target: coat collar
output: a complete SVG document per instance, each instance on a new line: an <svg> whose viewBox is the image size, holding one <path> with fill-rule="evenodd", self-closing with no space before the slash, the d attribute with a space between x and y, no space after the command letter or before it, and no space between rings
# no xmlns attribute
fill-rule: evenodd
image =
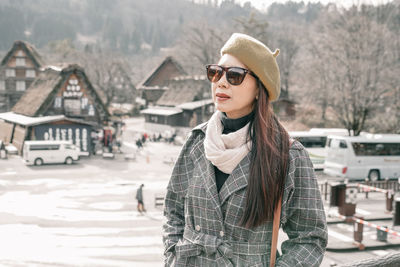
<svg viewBox="0 0 400 267"><path fill-rule="evenodd" d="M227 199L234 193L246 187L247 187L248 183L250 159L250 151L240 162L229 176L221 188L219 193L220 199L220 205L222 206Z"/></svg>
<svg viewBox="0 0 400 267"><path fill-rule="evenodd" d="M207 121L203 123L198 125L192 129L192 132L199 131L203 132L204 134L206 133L207 125L208 125L208 121Z"/></svg>
<svg viewBox="0 0 400 267"><path fill-rule="evenodd" d="M192 152L198 163L205 167L205 183L206 189L209 195L213 201L216 207L217 211L222 217L222 213L220 208L229 197L230 196L237 191L247 187L248 183L248 176L250 161L250 153L247 154L240 162L229 176L218 193L216 185L215 176L214 165L205 157L204 146L200 145L195 147L195 148ZM201 131L205 135L206 130L207 126L207 122L199 125L191 131Z"/></svg>

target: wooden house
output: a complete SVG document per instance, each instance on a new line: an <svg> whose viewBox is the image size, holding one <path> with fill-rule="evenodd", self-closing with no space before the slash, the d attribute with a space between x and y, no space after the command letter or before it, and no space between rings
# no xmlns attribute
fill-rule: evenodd
<svg viewBox="0 0 400 267"><path fill-rule="evenodd" d="M120 104L124 103L128 103L135 104L136 98L138 95L136 88L132 82L130 77L126 70L127 68L120 63L114 63L110 72L112 73L112 77L109 78L113 79L112 85L113 83L115 87L113 98L111 102Z"/></svg>
<svg viewBox="0 0 400 267"><path fill-rule="evenodd" d="M0 113L0 139L5 143L13 144L17 150L21 153L23 148L24 140L69 140L80 148L82 152L81 155L90 155L93 148L93 141L91 137L92 132L96 129L96 125L77 119L69 118L63 115L59 115L35 117L26 116L12 112L7 112L3 113Z"/></svg>
<svg viewBox="0 0 400 267"><path fill-rule="evenodd" d="M91 84L82 68L77 65L70 65L62 69L58 69L54 67L50 67L44 70L32 84L29 90L24 94L13 108L11 113L5 113L1 114L0 118L3 122L0 126L8 131L6 135L10 143L16 143L18 149L22 149L22 140L72 140L74 144L78 145L83 152L90 152L92 140L91 141L92 132L100 129L107 124L110 116L102 100ZM41 118L44 120L38 124L35 118Z"/></svg>
<svg viewBox="0 0 400 267"><path fill-rule="evenodd" d="M157 102L155 106L149 107L141 112L145 117L145 128L151 132L176 131L181 134L184 134L197 125L209 119L214 111L214 106L211 95L210 84L204 75L200 75L198 76L178 76L169 81L168 85L168 89Z"/></svg>
<svg viewBox="0 0 400 267"><path fill-rule="evenodd" d="M40 68L44 66L44 63L40 56L34 47L28 43L23 41L16 41L1 62L0 69L0 112L5 112L10 110L18 101L34 80L39 75Z"/></svg>
<svg viewBox="0 0 400 267"><path fill-rule="evenodd" d="M137 87L141 96L146 102L146 106L153 105L157 102L166 90L168 90L168 84L170 80L178 76L186 75L186 73L179 63L171 57L167 57L164 61L151 72Z"/></svg>

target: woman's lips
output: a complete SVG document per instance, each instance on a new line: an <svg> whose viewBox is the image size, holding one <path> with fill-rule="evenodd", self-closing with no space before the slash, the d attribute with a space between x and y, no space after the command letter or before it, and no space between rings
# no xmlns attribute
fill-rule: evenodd
<svg viewBox="0 0 400 267"><path fill-rule="evenodd" d="M231 98L230 97L230 96L227 95L222 93L217 93L216 96L216 100L219 101L225 101Z"/></svg>

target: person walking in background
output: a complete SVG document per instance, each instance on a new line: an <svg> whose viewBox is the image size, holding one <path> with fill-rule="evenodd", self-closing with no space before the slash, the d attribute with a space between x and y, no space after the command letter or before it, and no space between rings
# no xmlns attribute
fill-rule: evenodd
<svg viewBox="0 0 400 267"><path fill-rule="evenodd" d="M143 196L143 190L144 184L141 184L139 188L137 189L136 194L136 198L138 203L137 204L137 209L139 212L141 214L146 211L144 207Z"/></svg>
<svg viewBox="0 0 400 267"><path fill-rule="evenodd" d="M211 91L216 110L209 121L194 128L183 147L174 167L167 189L164 210L166 221L163 227L165 266L267 266L276 264L276 266L320 266L327 244L327 225L322 200L312 164L305 148L297 141L290 140L287 132L274 114L270 103L280 97L280 75L276 59L280 50L273 52L261 42L247 35L234 33L221 49L221 57L218 64L206 65L206 74L211 83ZM273 233L277 233L280 225L290 238L281 244L282 254L274 262L276 250Z"/></svg>
<svg viewBox="0 0 400 267"><path fill-rule="evenodd" d="M142 138L140 138L136 140L136 144L139 151L143 146L141 139Z"/></svg>

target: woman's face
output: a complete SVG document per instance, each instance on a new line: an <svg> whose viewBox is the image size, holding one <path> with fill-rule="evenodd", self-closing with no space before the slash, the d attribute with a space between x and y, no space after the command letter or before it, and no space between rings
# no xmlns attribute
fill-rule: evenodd
<svg viewBox="0 0 400 267"><path fill-rule="evenodd" d="M212 94L216 109L222 112L225 112L228 118L239 118L248 114L252 111L254 102L257 94L258 94L258 90L256 78L247 73L242 83L236 86L230 84L226 79L226 74L224 73L220 80L212 83ZM226 67L239 67L249 69L244 65L235 57L228 54L224 54L217 64Z"/></svg>

